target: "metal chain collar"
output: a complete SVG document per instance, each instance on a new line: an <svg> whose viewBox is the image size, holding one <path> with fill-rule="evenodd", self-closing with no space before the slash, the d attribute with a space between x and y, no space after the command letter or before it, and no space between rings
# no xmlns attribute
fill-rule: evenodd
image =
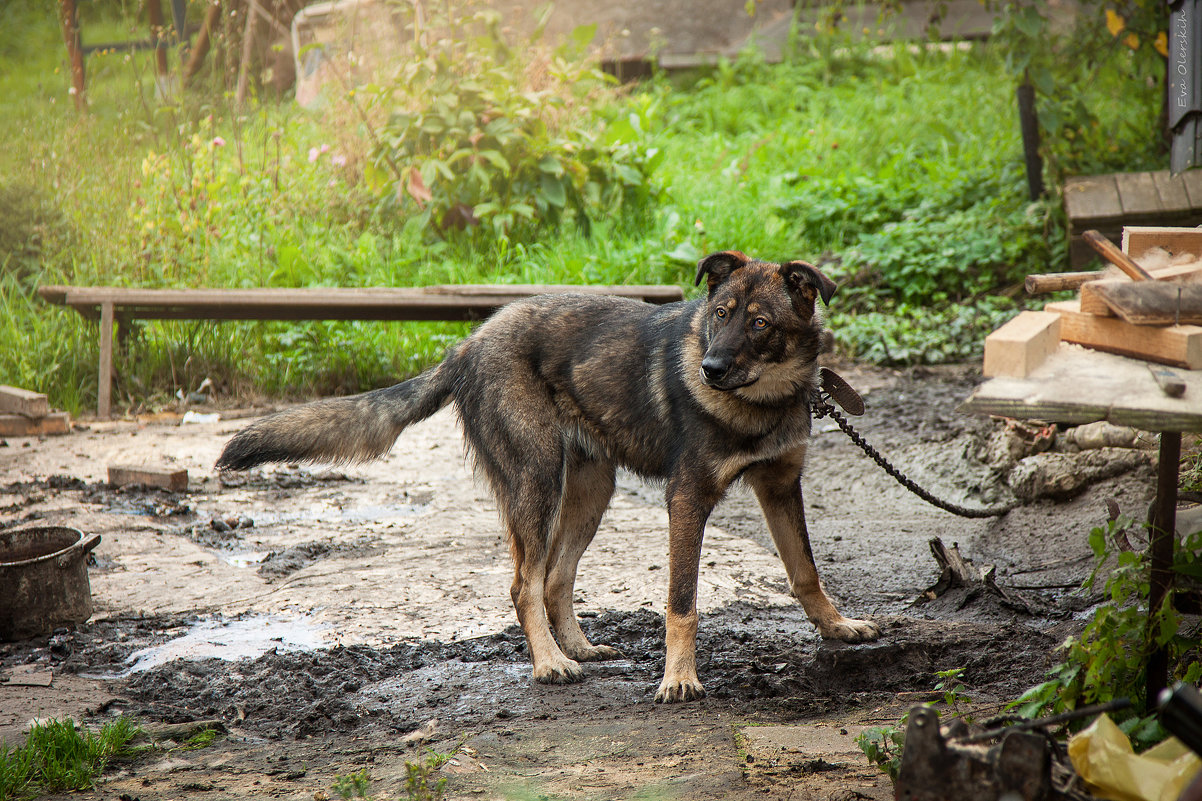
<svg viewBox="0 0 1202 801"><path fill-rule="evenodd" d="M899 471L859 434L829 400L829 395L824 391L818 391L809 406L814 420L830 416L842 431L886 472L906 488L928 503L958 516L969 518L984 518L1002 516L1013 509L1015 505L978 509L967 508L938 498Z"/></svg>

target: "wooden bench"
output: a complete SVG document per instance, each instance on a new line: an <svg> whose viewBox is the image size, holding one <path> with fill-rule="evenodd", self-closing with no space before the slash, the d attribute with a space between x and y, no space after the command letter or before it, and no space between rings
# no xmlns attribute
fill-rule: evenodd
<svg viewBox="0 0 1202 801"><path fill-rule="evenodd" d="M153 289L87 286L42 286L37 291L44 301L71 307L87 318L99 320L98 418L110 417L113 368L113 325L117 323L120 342L124 324L133 319L288 320L474 321L483 319L510 302L535 295L574 292L620 296L661 304L683 300L680 287L651 285L610 286L564 285L514 285L453 285L412 288L263 288L241 289Z"/></svg>
<svg viewBox="0 0 1202 801"><path fill-rule="evenodd" d="M1064 187L1064 203L1070 231L1070 264L1079 268L1097 257L1082 237L1084 231L1094 229L1117 243L1125 226L1196 226L1202 224L1202 171L1192 170L1174 177L1167 171L1111 174L1067 178Z"/></svg>

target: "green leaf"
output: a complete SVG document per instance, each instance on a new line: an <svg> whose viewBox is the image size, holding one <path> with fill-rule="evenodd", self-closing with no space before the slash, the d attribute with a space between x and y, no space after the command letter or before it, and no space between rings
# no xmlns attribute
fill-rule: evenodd
<svg viewBox="0 0 1202 801"><path fill-rule="evenodd" d="M548 203L557 208L563 208L566 202L566 195L563 183L560 179L549 173L543 172L540 177L540 187L541 193Z"/></svg>
<svg viewBox="0 0 1202 801"><path fill-rule="evenodd" d="M542 172L557 177L563 176L564 170L563 164L554 156L549 154L543 156L538 163L538 169Z"/></svg>
<svg viewBox="0 0 1202 801"><path fill-rule="evenodd" d="M506 176L510 175L510 165L500 151L490 149L480 151L477 155L501 171Z"/></svg>

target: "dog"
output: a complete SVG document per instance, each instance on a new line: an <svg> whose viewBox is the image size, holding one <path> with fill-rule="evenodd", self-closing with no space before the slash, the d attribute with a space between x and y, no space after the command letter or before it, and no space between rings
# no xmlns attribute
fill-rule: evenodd
<svg viewBox="0 0 1202 801"><path fill-rule="evenodd" d="M742 478L757 495L795 596L822 637L860 643L880 636L877 624L840 615L820 584L809 542L800 483L811 426L809 400L819 385L818 355L828 335L815 302L829 303L837 285L806 261L772 263L724 250L699 261L695 283L708 282L705 297L661 306L621 298L592 295L544 295L504 306L448 352L441 363L400 384L346 398L321 400L270 415L237 433L217 461L218 469L245 469L267 461L350 462L386 454L405 427L455 404L474 463L490 484L506 529L515 571L510 594L529 647L535 681L566 684L584 678L581 662L622 658L620 651L587 641L572 606L578 562L594 536L615 488L615 468L621 466L664 485L669 516L669 561L665 669L656 702L690 701L705 696L696 668L696 594L703 532L708 516L733 482Z"/></svg>

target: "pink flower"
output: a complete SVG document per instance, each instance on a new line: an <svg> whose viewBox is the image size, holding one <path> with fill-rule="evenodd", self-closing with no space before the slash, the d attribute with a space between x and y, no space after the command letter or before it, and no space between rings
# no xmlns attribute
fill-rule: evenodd
<svg viewBox="0 0 1202 801"><path fill-rule="evenodd" d="M311 163L316 162L320 155L319 149L315 147L311 147L308 152L308 161Z"/></svg>
<svg viewBox="0 0 1202 801"><path fill-rule="evenodd" d="M332 162L334 166L342 167L346 165L347 159L345 155L339 154L335 154L332 158Z"/></svg>
<svg viewBox="0 0 1202 801"><path fill-rule="evenodd" d="M216 136L212 141L212 145L215 147L221 147L226 144L226 140L219 136Z"/></svg>

